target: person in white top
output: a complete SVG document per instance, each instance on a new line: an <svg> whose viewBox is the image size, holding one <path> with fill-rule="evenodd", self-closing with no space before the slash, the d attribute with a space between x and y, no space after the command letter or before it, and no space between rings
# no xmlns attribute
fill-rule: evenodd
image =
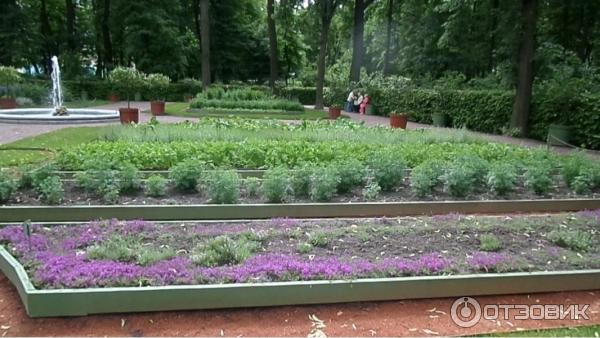
<svg viewBox="0 0 600 338"><path fill-rule="evenodd" d="M359 91L357 94L357 97L355 97L354 104L354 112L357 113L359 112L360 105L362 102L364 97L363 96Z"/></svg>
<svg viewBox="0 0 600 338"><path fill-rule="evenodd" d="M354 90L350 92L347 99L346 107L346 111L349 112L353 112L354 101L356 97L355 90Z"/></svg>

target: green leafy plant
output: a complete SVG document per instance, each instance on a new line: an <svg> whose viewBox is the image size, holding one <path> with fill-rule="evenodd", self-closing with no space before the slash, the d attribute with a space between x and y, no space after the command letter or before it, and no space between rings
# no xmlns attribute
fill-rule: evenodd
<svg viewBox="0 0 600 338"><path fill-rule="evenodd" d="M487 184L490 190L499 195L505 195L513 190L515 186L517 178L517 173L516 169L513 165L506 163L496 163L490 167L487 177Z"/></svg>
<svg viewBox="0 0 600 338"><path fill-rule="evenodd" d="M3 171L0 171L0 203L4 203L9 201L12 195L17 188L17 184L16 180L7 173Z"/></svg>
<svg viewBox="0 0 600 338"><path fill-rule="evenodd" d="M539 163L529 166L526 171L525 176L525 186L536 194L541 195L548 193L552 187L553 182L552 175L553 168L549 163L545 162L539 162Z"/></svg>
<svg viewBox="0 0 600 338"><path fill-rule="evenodd" d="M134 68L128 67L118 67L110 72L108 79L113 88L119 92L125 95L127 99L127 107L130 108L130 98L134 96L139 90L143 88L145 81L145 76Z"/></svg>
<svg viewBox="0 0 600 338"><path fill-rule="evenodd" d="M235 240L228 236L223 235L209 240L207 243L197 246L194 250L191 257L193 262L198 265L210 267L226 265L233 265L241 263L247 259L260 248L260 243L242 238Z"/></svg>
<svg viewBox="0 0 600 338"><path fill-rule="evenodd" d="M118 171L112 168L111 164L107 162L93 161L88 164L88 169L82 172L77 173L74 177L78 185L87 192L93 194L102 198L105 202L113 204L118 201L119 193L121 188L118 176Z"/></svg>
<svg viewBox="0 0 600 338"><path fill-rule="evenodd" d="M496 235L492 234L483 234L479 237L480 245L480 249L481 251L492 252L498 251L502 249L503 248L503 244L502 242Z"/></svg>
<svg viewBox="0 0 600 338"><path fill-rule="evenodd" d="M474 173L469 167L465 166L461 163L456 162L451 165L446 171L444 176L445 190L455 197L466 197L470 193L471 193L475 185L476 178Z"/></svg>
<svg viewBox="0 0 600 338"><path fill-rule="evenodd" d="M362 191L362 195L365 200L370 201L376 200L379 196L382 190L378 183L372 178L368 178L367 180L367 184L365 186Z"/></svg>
<svg viewBox="0 0 600 338"><path fill-rule="evenodd" d="M364 178L365 172L365 167L359 160L355 159L351 159L339 162L333 163L338 173L340 181L337 188L338 192L342 193L346 193L351 191L354 187L360 186Z"/></svg>
<svg viewBox="0 0 600 338"><path fill-rule="evenodd" d="M304 243L299 243L296 247L296 251L301 254L307 254L313 251L313 245L309 243L303 242Z"/></svg>
<svg viewBox="0 0 600 338"><path fill-rule="evenodd" d="M310 244L315 247L319 247L323 248L328 246L331 240L331 234L329 234L323 231L316 231L310 234L309 235L309 244Z"/></svg>
<svg viewBox="0 0 600 338"><path fill-rule="evenodd" d="M51 205L57 205L61 203L64 199L64 190L62 182L58 176L50 176L44 180L37 186L37 190L39 191L41 199L44 203Z"/></svg>
<svg viewBox="0 0 600 338"><path fill-rule="evenodd" d="M285 168L280 167L268 170L263 177L263 191L268 202L273 203L282 203L288 200L293 193L293 189L291 183L292 180L290 176L289 171Z"/></svg>
<svg viewBox="0 0 600 338"><path fill-rule="evenodd" d="M241 182L238 173L234 170L227 170L223 171L219 170L217 171L209 171L204 174L201 182L200 183L207 193L211 203L222 204L234 204L238 202Z"/></svg>
<svg viewBox="0 0 600 338"><path fill-rule="evenodd" d="M302 164L294 169L291 173L292 177L292 186L295 197L308 197L310 193L310 181L311 177L315 171L314 165L310 164Z"/></svg>
<svg viewBox="0 0 600 338"><path fill-rule="evenodd" d="M169 176L170 179L173 180L174 185L178 190L186 192L194 191L198 185L198 181L202 174L205 169L204 163L200 161L195 159L191 159L179 163L170 169Z"/></svg>
<svg viewBox="0 0 600 338"><path fill-rule="evenodd" d="M243 185L245 189L245 192L248 197L254 197L258 196L261 190L262 184L260 179L256 177L249 177L243 180Z"/></svg>
<svg viewBox="0 0 600 338"><path fill-rule="evenodd" d="M165 196L167 192L167 188L168 180L160 175L153 175L147 178L145 190L146 190L146 195L153 197L161 197Z"/></svg>
<svg viewBox="0 0 600 338"><path fill-rule="evenodd" d="M577 177L579 176L583 168L587 167L589 161L583 153L577 153L566 156L562 162L562 166L561 173L566 183L569 187L573 188L572 185Z"/></svg>
<svg viewBox="0 0 600 338"><path fill-rule="evenodd" d="M421 164L413 169L410 178L412 188L419 197L423 197L431 194L436 186L441 182L441 178L443 174L443 162L434 160L432 161L428 161Z"/></svg>
<svg viewBox="0 0 600 338"><path fill-rule="evenodd" d="M165 99L171 81L169 77L162 74L157 73L155 74L150 74L146 76L146 85L147 89L150 94L152 99L157 101Z"/></svg>
<svg viewBox="0 0 600 338"><path fill-rule="evenodd" d="M404 161L392 153L379 152L369 159L369 169L371 169L374 178L383 191L391 191L402 183L405 177L406 165Z"/></svg>
<svg viewBox="0 0 600 338"><path fill-rule="evenodd" d="M335 167L327 167L318 169L310 176L310 191L309 195L311 200L315 201L324 202L330 201L334 196L340 183L340 177L338 172Z"/></svg>
<svg viewBox="0 0 600 338"><path fill-rule="evenodd" d="M580 230L554 230L548 233L548 239L553 243L559 246L571 249L575 251L585 252L589 251L597 246L591 234L587 232Z"/></svg>
<svg viewBox="0 0 600 338"><path fill-rule="evenodd" d="M135 192L141 189L142 185L138 169L134 165L130 163L120 164L118 175L120 191L126 193L130 193Z"/></svg>

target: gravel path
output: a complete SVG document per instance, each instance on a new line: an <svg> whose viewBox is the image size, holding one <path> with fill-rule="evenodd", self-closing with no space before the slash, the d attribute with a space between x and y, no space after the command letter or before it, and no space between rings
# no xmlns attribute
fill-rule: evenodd
<svg viewBox="0 0 600 338"><path fill-rule="evenodd" d="M120 123L118 122L106 123L82 124L65 124L61 125L53 124L10 124L0 123L0 144L6 144L25 138L42 134L61 129L70 127L87 126L97 126L115 124ZM195 120L195 118L187 118L172 116L160 116L156 118L161 122L166 123L174 123L189 120ZM100 106L85 108L88 109L95 109L118 110L118 108L126 106L127 102L118 102ZM131 106L140 109L140 111L147 111L151 108L149 102L131 102ZM147 113L140 113L140 122L144 123L150 121L151 115Z"/></svg>

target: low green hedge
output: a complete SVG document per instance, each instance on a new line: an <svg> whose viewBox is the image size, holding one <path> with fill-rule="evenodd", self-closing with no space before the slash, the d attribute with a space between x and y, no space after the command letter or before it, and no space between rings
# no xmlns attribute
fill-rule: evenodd
<svg viewBox="0 0 600 338"><path fill-rule="evenodd" d="M298 102L280 99L253 100L241 101L210 99L206 99L198 97L191 102L190 107L193 108L208 108L231 109L254 109L277 110L293 111L302 112L305 108Z"/></svg>
<svg viewBox="0 0 600 338"><path fill-rule="evenodd" d="M314 105L316 96L316 87L283 87L276 89L276 95L280 97L298 101L304 105Z"/></svg>
<svg viewBox="0 0 600 338"><path fill-rule="evenodd" d="M431 115L435 112L447 113L454 127L466 127L471 130L496 134L501 134L504 128L508 130L514 103L514 92L502 90L441 90L408 88L388 90L380 90L371 88L369 90L376 113L387 116L391 111L408 112L412 121L423 123L432 123ZM572 143L576 145L592 149L600 149L600 95L582 94L561 97L540 91L535 91L530 119L530 136L540 140L546 139L549 124L561 122L571 126L574 133ZM326 104L343 103L347 94L344 89L329 89L326 96Z"/></svg>

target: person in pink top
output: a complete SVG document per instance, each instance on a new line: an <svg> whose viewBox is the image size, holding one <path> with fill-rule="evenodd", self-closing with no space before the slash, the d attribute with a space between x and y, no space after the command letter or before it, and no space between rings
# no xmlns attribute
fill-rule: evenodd
<svg viewBox="0 0 600 338"><path fill-rule="evenodd" d="M369 95L365 93L362 101L360 105L360 114L363 115L364 115L371 100Z"/></svg>

